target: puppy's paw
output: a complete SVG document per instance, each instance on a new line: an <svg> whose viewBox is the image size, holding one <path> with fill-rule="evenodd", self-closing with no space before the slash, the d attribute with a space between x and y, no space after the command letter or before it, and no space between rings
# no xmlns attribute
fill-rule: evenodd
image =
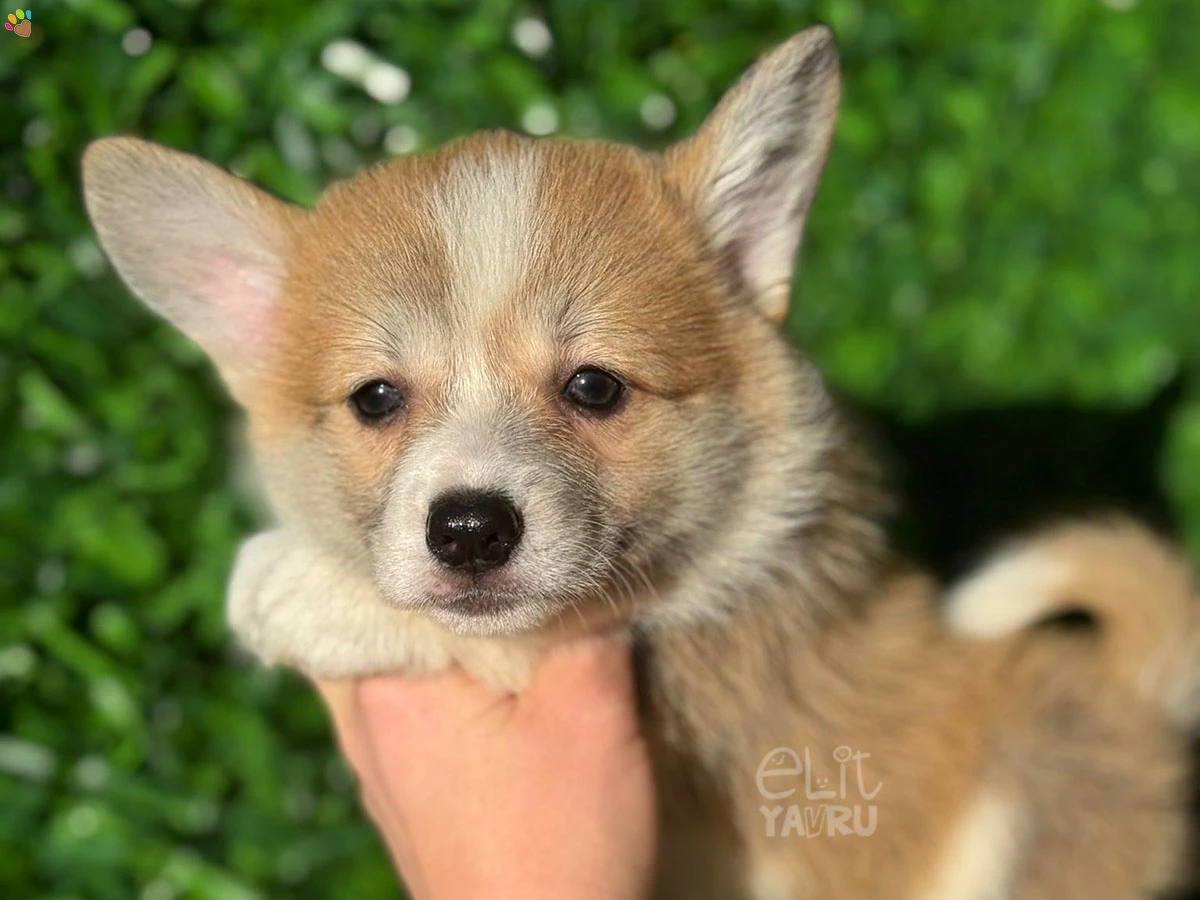
<svg viewBox="0 0 1200 900"><path fill-rule="evenodd" d="M238 639L264 663L290 665L312 678L333 680L390 672L429 674L457 664L497 690L512 691L526 684L537 659L555 642L534 635L488 638L456 635L420 613L389 606L377 592L372 581L350 564L283 528L250 537L240 548L229 583L227 617Z"/></svg>
<svg viewBox="0 0 1200 900"><path fill-rule="evenodd" d="M284 530L278 529L247 538L240 546L231 574L227 592L227 619L236 636L250 649L261 655L259 648L264 642L262 631L271 606L277 601L281 586L280 581L295 562L288 560L289 555L296 552L295 543ZM276 581L271 586L274 597L267 590L272 578Z"/></svg>
<svg viewBox="0 0 1200 900"><path fill-rule="evenodd" d="M314 678L341 678L407 668L408 660L402 650L409 615L385 606L368 579L343 562L282 528L248 538L239 550L229 584L227 613L230 626L242 643L265 663L290 665Z"/></svg>

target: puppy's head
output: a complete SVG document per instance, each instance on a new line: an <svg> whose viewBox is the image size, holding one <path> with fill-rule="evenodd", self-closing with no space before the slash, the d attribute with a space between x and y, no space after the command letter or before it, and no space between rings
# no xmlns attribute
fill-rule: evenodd
<svg viewBox="0 0 1200 900"><path fill-rule="evenodd" d="M754 541L744 511L780 504L780 498L750 494L755 471L802 462L764 457L766 439L795 406L784 394L813 388L791 378L775 327L786 311L794 256L831 135L838 97L837 55L829 31L818 26L797 36L758 63L728 95L696 136L660 155L602 143L534 142L506 134L478 134L431 154L382 164L330 189L312 211L289 207L203 161L133 139L99 140L83 160L87 204L105 249L131 290L205 348L250 416L254 442L270 492L285 520L371 566L381 592L396 605L420 609L460 630L484 633L530 628L580 602L635 593L674 565L737 543Z"/></svg>

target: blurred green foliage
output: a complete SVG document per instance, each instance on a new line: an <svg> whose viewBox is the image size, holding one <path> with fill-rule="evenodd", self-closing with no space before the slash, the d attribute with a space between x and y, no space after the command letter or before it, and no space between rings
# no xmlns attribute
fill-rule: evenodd
<svg viewBox="0 0 1200 900"><path fill-rule="evenodd" d="M792 329L839 386L917 417L960 405L1054 396L1084 403L1138 403L1199 354L1200 332L1200 5L1191 0L891 0L662 0L352 2L32 1L33 37L0 36L0 514L0 889L5 897L86 898L397 897L396 882L370 830L360 822L352 782L331 751L322 711L294 676L257 670L228 645L220 601L233 548L255 519L231 452L231 408L198 351L136 306L106 266L81 211L77 172L82 147L96 136L132 132L200 154L296 201L311 201L325 182L389 153L412 152L481 126L604 136L658 146L689 132L756 53L817 19L832 23L843 46L846 89L836 145L811 221ZM1196 542L1200 533L1200 404L1179 413L1164 471Z"/></svg>

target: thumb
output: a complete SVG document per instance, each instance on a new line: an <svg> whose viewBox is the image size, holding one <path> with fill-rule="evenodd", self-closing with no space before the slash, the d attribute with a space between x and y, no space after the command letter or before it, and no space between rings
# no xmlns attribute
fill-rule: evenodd
<svg viewBox="0 0 1200 900"><path fill-rule="evenodd" d="M356 693L356 686L354 680L314 680L314 684L330 714L337 738L344 755L356 771L366 764L368 758L360 724L360 711Z"/></svg>

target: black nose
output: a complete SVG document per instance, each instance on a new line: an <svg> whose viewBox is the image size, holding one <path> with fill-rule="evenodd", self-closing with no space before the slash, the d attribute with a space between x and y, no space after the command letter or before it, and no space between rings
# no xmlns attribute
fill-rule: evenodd
<svg viewBox="0 0 1200 900"><path fill-rule="evenodd" d="M501 566L507 561L518 544L522 533L523 525L519 512L507 498L498 494L472 492L444 494L431 504L427 522L427 546L434 557L446 567L475 574Z"/></svg>

